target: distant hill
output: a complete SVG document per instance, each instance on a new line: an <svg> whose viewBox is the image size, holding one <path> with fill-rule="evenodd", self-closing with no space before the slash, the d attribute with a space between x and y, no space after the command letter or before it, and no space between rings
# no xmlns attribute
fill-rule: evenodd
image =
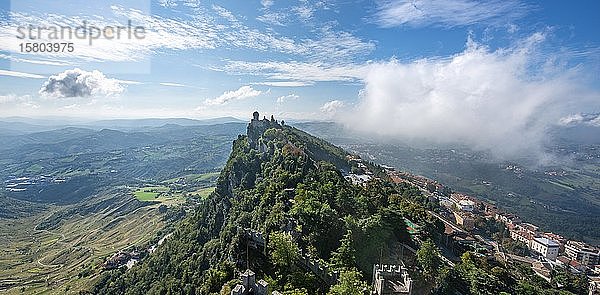
<svg viewBox="0 0 600 295"><path fill-rule="evenodd" d="M159 127L151 127L130 131L107 129L98 130L85 128L69 127L55 130L0 137L0 183L16 177L28 177L35 180L36 184L24 190L11 190L2 186L0 192L16 199L47 203L73 203L108 187L129 184L137 182L163 180L190 174L218 171L225 163L231 147L230 143L245 129L246 125L238 122L212 125L184 126L170 124ZM67 179L65 183L37 183L43 174L52 178Z"/></svg>
<svg viewBox="0 0 600 295"><path fill-rule="evenodd" d="M6 150L20 147L25 145L38 144L46 144L57 143L93 134L95 130L83 128L68 127L64 128L44 131L29 133L20 133L14 132L11 134L0 134L0 150Z"/></svg>
<svg viewBox="0 0 600 295"><path fill-rule="evenodd" d="M57 125L48 126L31 124L30 123L18 122L4 121L4 119L0 119L0 135L17 135L29 133L47 131L55 129L64 128Z"/></svg>
<svg viewBox="0 0 600 295"><path fill-rule="evenodd" d="M57 117L44 119L20 117L6 117L0 119L0 136L5 135L15 135L62 129L69 127L85 128L98 130L103 129L115 129L128 131L148 128L153 127L160 127L166 125L195 126L215 125L229 123L245 123L243 121L233 117L222 117L203 120L183 118L156 118L134 119L120 119L91 121L82 119Z"/></svg>
<svg viewBox="0 0 600 295"><path fill-rule="evenodd" d="M195 126L214 125L228 123L242 123L245 122L233 117L223 117L217 118L200 120L184 118L159 118L137 119L125 119L105 120L90 122L82 125L98 128L129 129L136 129L152 127L158 127L166 125Z"/></svg>
<svg viewBox="0 0 600 295"><path fill-rule="evenodd" d="M88 128L70 127L46 131L14 135L0 135L0 149L5 151L4 157L8 158L21 156L23 158L34 159L36 154L48 153L45 157L87 152L101 152L133 147L141 147L176 140L184 140L200 136L215 135L221 135L232 136L242 131L245 125L240 123L224 123L222 124L181 126L183 125L168 124L157 127L136 128L135 131L124 131L106 128L98 130Z"/></svg>

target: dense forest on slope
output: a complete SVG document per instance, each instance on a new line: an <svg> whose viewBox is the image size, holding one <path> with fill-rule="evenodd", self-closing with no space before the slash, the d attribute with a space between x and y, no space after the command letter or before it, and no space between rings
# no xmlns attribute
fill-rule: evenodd
<svg viewBox="0 0 600 295"><path fill-rule="evenodd" d="M600 229L597 225L600 221L600 180L600 134L597 127L558 127L551 131L545 152L552 160L541 166L532 159L525 158L503 161L484 151L478 151L463 145L447 145L398 139L392 141L373 135L357 133L333 122L308 122L295 124L299 128L329 141L376 163L392 166L400 170L428 177L451 187L455 190L475 196L493 203L504 210L518 215L525 220L538 225L544 230L558 233L568 238L585 241L591 244L600 245Z"/></svg>
<svg viewBox="0 0 600 295"><path fill-rule="evenodd" d="M341 175L352 170L356 163L351 162L343 150L294 128L274 123L267 128L250 125L248 133L252 136L240 136L233 144L233 151L219 178L216 191L177 227L173 235L155 252L139 265L126 272L119 270L107 273L97 284L93 292L99 294L139 294L147 292L151 294L206 294L219 292L236 282L236 271L243 270L247 264L271 285L272 290L303 290L311 294L327 292L330 286L321 282L312 274L294 264L290 259L298 248L342 273L342 277L360 281L371 275L373 265L382 259L394 260L399 242L410 243L404 220L405 215L427 225L428 221L425 209L416 205L407 206L408 199L420 197L420 193L416 188L405 186L401 192L391 184L377 167L369 165L376 177L364 186L351 184ZM247 253L243 233L246 228L255 230L269 237L267 256L258 253ZM280 255L286 249L292 249L289 255Z"/></svg>
<svg viewBox="0 0 600 295"><path fill-rule="evenodd" d="M258 122L252 121L246 135L240 135L233 143L232 152L218 179L216 190L190 214L176 226L172 235L153 253L129 270L123 268L104 272L90 292L96 294L230 294L232 287L239 282L239 274L249 268L268 283L271 290L277 290L285 294L368 294L374 263L406 264L414 285L413 294L561 294L583 294L587 283L585 276L577 277L565 271L556 273L554 281L550 283L535 276L529 267L506 266L475 253L465 252L453 268L444 262L435 242L445 226L426 211L436 209L437 204L424 196L418 188L405 184L394 185L379 167L348 154L341 149L297 129L266 120ZM330 281L300 266L300 255L305 255L325 266L338 279ZM355 185L343 177L353 172L371 174L370 180ZM260 235L265 241L264 249L252 247L247 232ZM407 218L419 226L420 234L412 237L407 230ZM403 244L418 249L414 255L406 255ZM561 290L552 288L561 285Z"/></svg>

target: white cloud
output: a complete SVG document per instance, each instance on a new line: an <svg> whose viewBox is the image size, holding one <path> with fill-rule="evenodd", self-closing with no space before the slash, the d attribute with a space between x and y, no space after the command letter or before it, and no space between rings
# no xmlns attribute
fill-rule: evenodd
<svg viewBox="0 0 600 295"><path fill-rule="evenodd" d="M565 126L582 125L587 125L591 126L600 127L600 113L592 114L576 113L563 117L559 119L559 125Z"/></svg>
<svg viewBox="0 0 600 295"><path fill-rule="evenodd" d="M314 11L314 10L312 7L308 6L304 5L306 6L299 6L294 8L294 10L298 15L301 19L308 20L312 18Z"/></svg>
<svg viewBox="0 0 600 295"><path fill-rule="evenodd" d="M222 105L235 100L240 100L253 97L259 96L262 92L254 89L250 86L243 86L238 89L234 91L227 91L218 97L213 99L209 99L205 100L205 104L210 105Z"/></svg>
<svg viewBox="0 0 600 295"><path fill-rule="evenodd" d="M448 58L426 59L403 63L395 60L372 64L364 79L365 87L360 96L360 102L354 110L345 114L347 124L361 130L398 139L410 139L427 140L445 144L463 144L477 150L491 151L494 155L504 158L526 155L543 156L542 148L548 127L555 124L569 109L600 107L600 95L584 86L584 80L576 70L539 61L540 54L535 47L543 39L543 35L535 34L517 46L492 51L469 40L467 50ZM360 124L355 124L356 118L360 118Z"/></svg>
<svg viewBox="0 0 600 295"><path fill-rule="evenodd" d="M28 100L31 98L28 96L19 96L12 94L8 94L10 95L0 95L0 104L6 104L18 102L23 102Z"/></svg>
<svg viewBox="0 0 600 295"><path fill-rule="evenodd" d="M358 56L362 56L371 53L375 48L375 43L371 41L364 41L350 33L342 31L333 30L330 26L325 26L320 30L315 32L315 38L304 38L300 40L296 40L270 32L265 32L251 28L241 23L235 15L223 7L214 5L213 8L217 13L221 17L229 22L229 29L219 33L219 43L224 47L250 48L261 51L272 51L301 56L316 61L333 61L337 62L355 59Z"/></svg>
<svg viewBox="0 0 600 295"><path fill-rule="evenodd" d="M445 27L466 26L478 23L482 23L494 25L504 25L509 22L524 16L529 9L526 5L517 0L493 0L487 1L463 0L385 0L379 6L376 15L376 22L383 27L409 26L418 27L427 26L431 25Z"/></svg>
<svg viewBox="0 0 600 295"><path fill-rule="evenodd" d="M300 0L300 5L292 7L291 10L295 12L301 20L306 22L311 20L316 12L319 10L330 9L331 5L330 1L322 0L318 1L306 0Z"/></svg>
<svg viewBox="0 0 600 295"><path fill-rule="evenodd" d="M288 94L290 95L281 96L277 98L277 103L281 104L287 101L294 100L298 99L299 97L298 95L294 94Z"/></svg>
<svg viewBox="0 0 600 295"><path fill-rule="evenodd" d="M338 100L333 100L324 104L320 107L320 111L328 115L333 115L337 113L341 108L345 106L345 102Z"/></svg>
<svg viewBox="0 0 600 295"><path fill-rule="evenodd" d="M43 79L47 77L41 75L29 73L19 72L18 71L4 70L0 69L0 76L7 76L23 78L26 78Z"/></svg>
<svg viewBox="0 0 600 295"><path fill-rule="evenodd" d="M77 97L111 96L119 94L125 90L120 80L107 78L102 72L96 70L89 72L76 68L74 69L65 71L56 75L50 76L40 89L39 94L46 97L62 98Z"/></svg>
<svg viewBox="0 0 600 295"><path fill-rule="evenodd" d="M160 82L159 84L164 86L179 87L186 87L186 85L178 83L166 82Z"/></svg>
<svg viewBox="0 0 600 295"><path fill-rule="evenodd" d="M128 80L118 80L117 79L118 83L122 84L131 85L138 85L145 84L144 82Z"/></svg>
<svg viewBox="0 0 600 295"><path fill-rule="evenodd" d="M289 15L288 13L280 12L267 12L257 17L257 21L258 20L267 24L282 26L285 26Z"/></svg>
<svg viewBox="0 0 600 295"><path fill-rule="evenodd" d="M261 0L261 4L264 8L268 8L272 6L274 4L274 0Z"/></svg>
<svg viewBox="0 0 600 295"><path fill-rule="evenodd" d="M320 62L296 62L298 61L286 62L273 61L261 62L229 61L222 69L231 74L263 76L275 80L286 80L292 82L298 82L309 83L329 81L342 81L351 82L360 80L368 73L368 65L345 64L339 64L333 65Z"/></svg>
<svg viewBox="0 0 600 295"><path fill-rule="evenodd" d="M272 81L270 82L263 82L255 83L253 84L259 85L263 85L275 87L296 87L309 86L314 84L312 82L292 81Z"/></svg>
<svg viewBox="0 0 600 295"><path fill-rule="evenodd" d="M19 114L24 111L31 110L39 109L39 105L34 101L30 95L21 95L21 96L13 94L9 94L7 95L0 95L0 105L2 106L0 109L0 115L6 115L13 116L18 113Z"/></svg>
<svg viewBox="0 0 600 295"><path fill-rule="evenodd" d="M336 31L331 28L326 26L321 31L321 35L319 39L309 40L302 42L300 49L303 53L305 55L313 60L320 61L328 61L334 63L339 63L348 60L352 60L358 56L365 56L375 50L375 44L370 41L364 41L350 33L342 31Z"/></svg>
<svg viewBox="0 0 600 295"><path fill-rule="evenodd" d="M13 53L19 53L21 40L15 37L16 29L23 24L30 24L36 27L63 27L78 28L85 21L87 25L100 28L122 26L122 19L131 20L132 26L142 26L145 30L144 39L115 38L110 40L103 38L95 40L91 46L89 40L73 39L63 40L74 43L74 52L37 53L41 57L70 61L74 59L93 61L138 62L148 60L152 55L162 53L167 50L214 49L249 49L265 52L276 52L319 61L326 60L334 61L351 60L371 53L375 48L375 42L361 39L348 32L333 30L329 25L316 32L312 38L287 37L272 30L263 30L250 27L243 22L246 18L237 16L222 6L213 5L211 10L184 1L184 6L191 6L191 12L182 12L178 18L163 17L157 14L150 15L138 10L116 5L109 6L111 14L106 16L86 15L71 16L43 13L10 12L9 18L0 20L0 50ZM283 24L289 11L285 12L266 12L263 21ZM41 40L48 41L48 31L44 31ZM163 4L170 6L179 2L167 1ZM313 7L324 7L317 2Z"/></svg>
<svg viewBox="0 0 600 295"><path fill-rule="evenodd" d="M158 0L159 5L165 7L169 8L176 7L178 3L173 0Z"/></svg>
<svg viewBox="0 0 600 295"><path fill-rule="evenodd" d="M65 60L74 58L90 61L144 61L152 55L166 49L177 50L215 48L218 41L217 34L218 28L215 24L210 22L210 18L199 15L195 18L187 20L165 18L158 15L148 15L139 10L126 8L116 5L110 7L113 14L105 18L97 15L87 16L72 16L43 13L33 13L11 12L8 20L0 20L0 50L8 52L20 53L19 44L23 41L15 37L16 29L23 24L30 24L35 27L63 27L78 28L85 21L88 27L93 26L100 28L122 26L122 19L131 20L133 26L141 26L145 28L145 34L143 39L131 38L116 38L110 39L101 38L93 41L90 46L88 39L80 39L74 38L62 41L74 43L74 52L68 52L36 53L41 57L50 57ZM44 31L40 40L49 42L48 31Z"/></svg>
<svg viewBox="0 0 600 295"><path fill-rule="evenodd" d="M61 66L65 66L70 64L69 62L50 59L29 59L21 58L9 55L1 54L0 52L0 58L9 60L12 62L26 63L42 65Z"/></svg>

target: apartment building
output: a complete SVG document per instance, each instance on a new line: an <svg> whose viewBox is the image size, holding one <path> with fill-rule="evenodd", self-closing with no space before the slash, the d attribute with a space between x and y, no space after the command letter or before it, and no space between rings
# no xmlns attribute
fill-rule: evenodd
<svg viewBox="0 0 600 295"><path fill-rule="evenodd" d="M554 261L557 257L559 253L559 244L555 241L545 238L540 237L536 237L530 241L530 249L535 252L548 259Z"/></svg>
<svg viewBox="0 0 600 295"><path fill-rule="evenodd" d="M566 256L572 259L577 261L582 264L588 266L593 266L599 264L600 255L599 250L582 242L576 241L567 241L565 248L565 252Z"/></svg>

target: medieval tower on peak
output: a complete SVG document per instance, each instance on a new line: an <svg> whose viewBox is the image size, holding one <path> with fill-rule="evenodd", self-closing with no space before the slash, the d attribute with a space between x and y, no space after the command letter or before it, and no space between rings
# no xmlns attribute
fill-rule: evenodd
<svg viewBox="0 0 600 295"><path fill-rule="evenodd" d="M258 143L260 138L265 131L270 128L281 128L281 125L274 118L272 114L270 120L265 117L261 120L260 118L260 114L258 111L254 111L252 117L252 118L247 128L247 134L249 143L252 149L258 147L257 143Z"/></svg>

